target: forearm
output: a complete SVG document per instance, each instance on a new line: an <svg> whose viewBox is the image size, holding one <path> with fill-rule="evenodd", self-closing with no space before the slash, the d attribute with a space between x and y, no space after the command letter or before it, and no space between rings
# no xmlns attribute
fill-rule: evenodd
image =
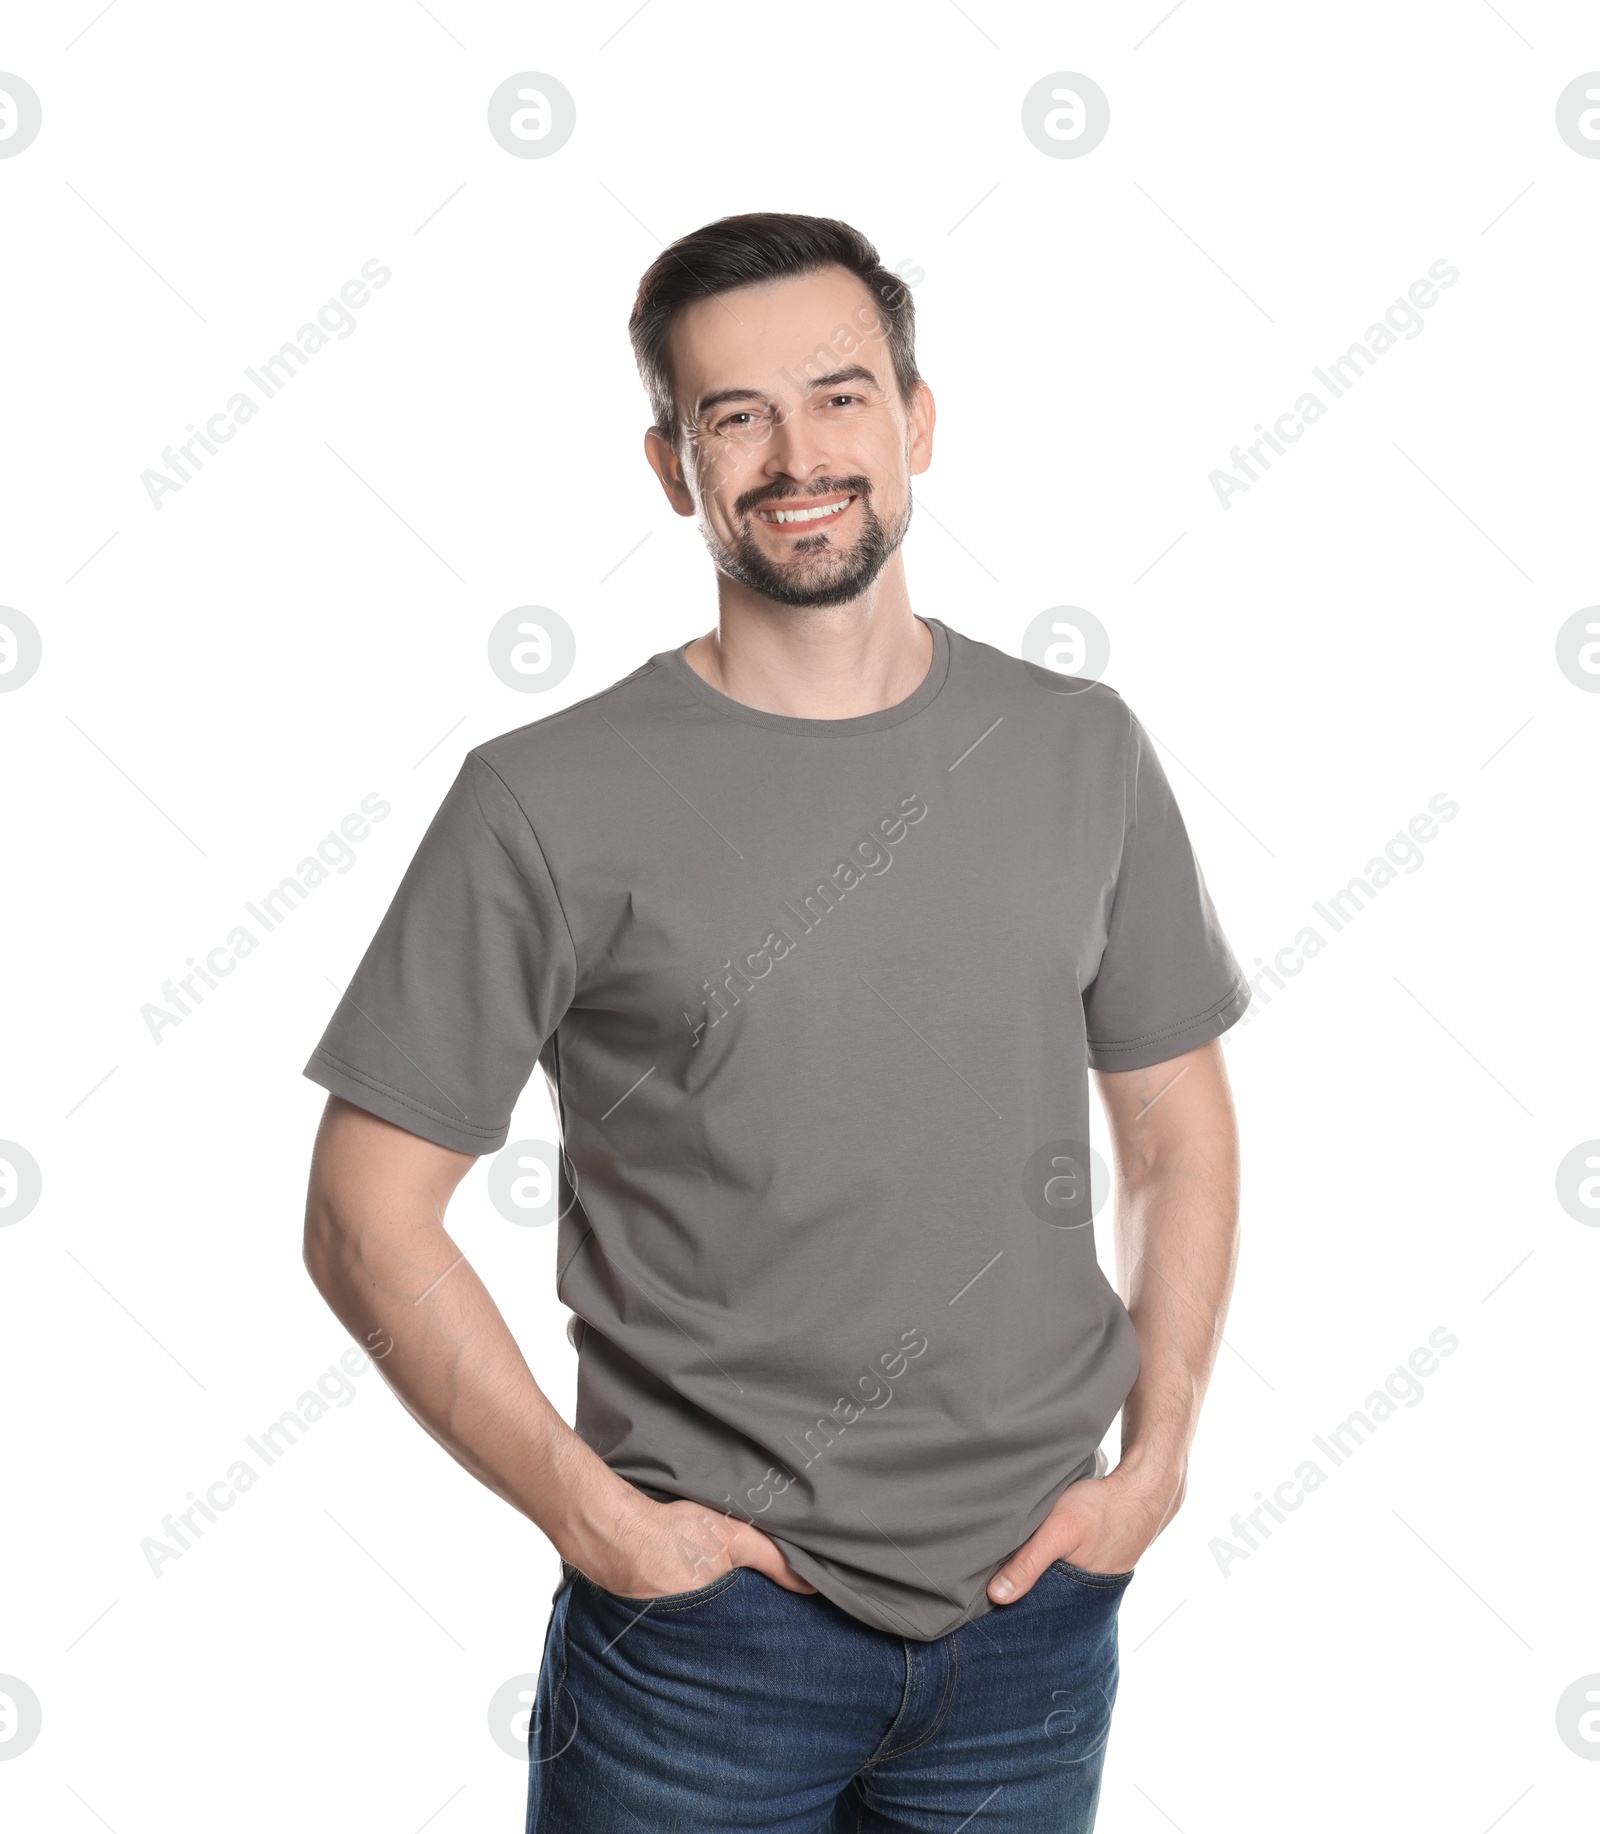
<svg viewBox="0 0 1600 1834"><path fill-rule="evenodd" d="M1173 1511L1181 1500L1189 1451L1221 1339L1237 1257L1238 1187L1236 1158L1224 1142L1212 1141L1206 1151L1198 1143L1173 1162L1155 1166L1122 1186L1118 1218L1118 1264L1123 1296L1137 1332L1141 1371L1123 1406L1122 1461L1129 1477L1143 1476L1173 1491Z"/></svg>
<svg viewBox="0 0 1600 1834"><path fill-rule="evenodd" d="M305 1260L309 1273L331 1308L374 1359L377 1367L408 1411L472 1475L537 1524L565 1557L579 1561L639 1496L569 1428L538 1387L498 1307L460 1250L423 1204L415 1220L397 1229L391 1215L381 1231L314 1204L308 1220Z"/></svg>

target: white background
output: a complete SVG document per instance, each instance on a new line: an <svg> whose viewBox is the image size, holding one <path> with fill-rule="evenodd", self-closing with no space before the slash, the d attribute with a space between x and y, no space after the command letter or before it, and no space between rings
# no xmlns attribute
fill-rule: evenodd
<svg viewBox="0 0 1600 1834"><path fill-rule="evenodd" d="M1441 791L1461 809L1406 873L1226 1044L1247 1152L1243 1264L1181 1517L1144 1558L1123 1608L1123 1668L1100 1825L1116 1834L1272 1828L1548 1832L1593 1827L1600 1774L1556 1736L1557 1698L1600 1664L1593 1580L1596 1230L1557 1204L1557 1163L1600 1129L1593 1072L1594 738L1600 703L1557 670L1556 630L1594 601L1599 167L1557 136L1555 97L1600 60L1593 8L1531 0L1334 6L875 4L833 9L364 3L85 5L14 10L0 60L43 98L40 138L0 169L7 341L0 596L42 631L41 670L0 704L7 940L0 1132L38 1159L43 1200L0 1237L7 1438L1 1663L43 1702L42 1736L0 1772L0 1816L14 1829L520 1829L526 1770L489 1739L489 1696L538 1662L557 1562L536 1530L454 1466L372 1375L157 1580L139 1546L348 1347L299 1262L304 1178L322 1095L299 1071L467 748L590 693L713 621L709 564L642 463L645 408L624 331L634 285L661 243L721 214L764 207L844 216L915 270L920 360L941 416L906 555L915 608L1009 651L1044 607L1085 606L1112 632L1111 680L1159 739L1226 930L1250 973ZM574 1361L551 1286L555 1231L513 1228L489 1205L480 1161L449 1218L556 1404L570 1409ZM372 791L394 807L338 874L158 1045L140 1011ZM393 280L197 477L154 509L139 478L373 257ZM1252 489L1221 507L1207 478L1442 257L1461 279ZM1441 1325L1461 1347L1272 1538L1223 1576L1210 1545ZM556 608L578 633L577 666L549 695L515 693L486 666L488 627L527 603ZM488 95L519 71L553 72L577 98L577 132L552 158L511 158L486 131ZM1110 134L1085 158L1047 159L1021 131L1022 96L1052 71L1087 72L1111 98ZM533 1078L511 1136L553 1137L542 1075Z"/></svg>

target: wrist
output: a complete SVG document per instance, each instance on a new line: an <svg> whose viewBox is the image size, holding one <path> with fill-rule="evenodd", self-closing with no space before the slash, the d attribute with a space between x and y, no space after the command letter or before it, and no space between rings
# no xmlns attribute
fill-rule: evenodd
<svg viewBox="0 0 1600 1834"><path fill-rule="evenodd" d="M645 1509L653 1506L641 1492L596 1459L595 1466L575 1474L550 1521L539 1524L563 1560L586 1571L602 1555L630 1535Z"/></svg>
<svg viewBox="0 0 1600 1834"><path fill-rule="evenodd" d="M1166 1501L1181 1498L1186 1487L1187 1471L1187 1450L1172 1446L1157 1447L1136 1442L1124 1447L1118 1463L1108 1475L1121 1481L1128 1489L1141 1495Z"/></svg>

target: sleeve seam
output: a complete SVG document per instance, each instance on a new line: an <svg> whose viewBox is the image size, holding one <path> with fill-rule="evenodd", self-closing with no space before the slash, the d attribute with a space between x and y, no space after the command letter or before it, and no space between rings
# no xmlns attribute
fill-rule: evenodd
<svg viewBox="0 0 1600 1834"><path fill-rule="evenodd" d="M561 916L568 943L575 986L579 970L577 950L567 913L541 841L526 810L499 772L475 749L470 756L494 777L521 815L534 846L558 911ZM474 797L487 826L488 818L477 795L477 787L474 783Z"/></svg>
<svg viewBox="0 0 1600 1834"><path fill-rule="evenodd" d="M1121 1041L1101 1041L1091 1038L1087 1040L1088 1048L1099 1054L1131 1051L1184 1031L1215 1018L1248 990L1242 975L1232 985L1225 995L1206 1009L1176 1024Z"/></svg>
<svg viewBox="0 0 1600 1834"><path fill-rule="evenodd" d="M1124 710L1126 717L1123 766L1124 820L1122 858L1126 857L1127 841L1138 821L1138 779L1136 719L1131 708L1124 703ZM1119 877L1122 862L1119 858Z"/></svg>
<svg viewBox="0 0 1600 1834"><path fill-rule="evenodd" d="M427 1117L460 1134L492 1138L502 1130L500 1125L485 1127L444 1115L441 1111L419 1102L377 1078L346 1062L323 1046L313 1052L312 1062L321 1061L365 1087L384 1095L404 1107Z"/></svg>

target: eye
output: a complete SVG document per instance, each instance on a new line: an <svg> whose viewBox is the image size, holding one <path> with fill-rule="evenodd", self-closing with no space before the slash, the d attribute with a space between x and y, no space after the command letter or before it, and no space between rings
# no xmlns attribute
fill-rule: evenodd
<svg viewBox="0 0 1600 1834"><path fill-rule="evenodd" d="M861 401L860 397L847 394L840 394L828 398L828 405L847 404Z"/></svg>

